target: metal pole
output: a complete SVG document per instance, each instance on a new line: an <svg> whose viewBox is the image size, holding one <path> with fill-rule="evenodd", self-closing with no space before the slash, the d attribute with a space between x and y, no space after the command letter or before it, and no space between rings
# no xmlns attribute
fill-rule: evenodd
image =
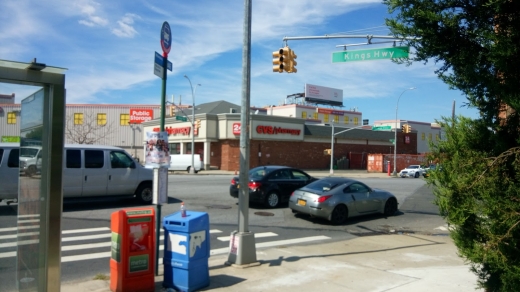
<svg viewBox="0 0 520 292"><path fill-rule="evenodd" d="M163 132L165 128L165 123L166 101L166 92L167 72L167 68L168 54L165 52L163 52L163 73L161 95L161 108L160 127L160 131ZM161 206L160 202L156 206L156 238L155 261L155 275L158 276L159 249L161 220ZM166 180L165 184L168 185L167 177L166 175Z"/></svg>
<svg viewBox="0 0 520 292"><path fill-rule="evenodd" d="M413 87L412 87L407 89L406 89L399 95L396 106L395 129L394 127L394 158L393 175L395 176L397 175L396 168L396 160L397 150L396 152L397 146L397 125L398 119L397 121L398 115L398 104L401 97L404 93L405 92L409 90L413 90L417 88Z"/></svg>
<svg viewBox="0 0 520 292"><path fill-rule="evenodd" d="M233 231L231 234L232 241L227 263L243 266L259 265L256 256L256 249L254 233L248 230L249 208L249 190L248 186L249 178L249 159L250 149L249 145L250 133L250 93L251 61L251 30L252 0L244 0L245 4L242 61L242 87L241 110L240 150L239 197L238 231Z"/></svg>
<svg viewBox="0 0 520 292"><path fill-rule="evenodd" d="M334 145L334 123L331 123L332 127L331 138L331 150L330 167L330 175L333 175L333 165Z"/></svg>
<svg viewBox="0 0 520 292"><path fill-rule="evenodd" d="M194 174L195 173L194 170L194 126L195 120L194 122L195 114L195 100L194 93L191 81L187 75L184 75L185 78L189 80L192 96L192 111L191 130L192 139L191 144L191 166L189 172L190 174Z"/></svg>

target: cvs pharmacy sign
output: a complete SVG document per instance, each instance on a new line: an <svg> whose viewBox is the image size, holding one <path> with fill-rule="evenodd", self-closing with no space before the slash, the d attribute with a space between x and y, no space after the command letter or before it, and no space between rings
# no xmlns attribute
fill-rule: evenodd
<svg viewBox="0 0 520 292"><path fill-rule="evenodd" d="M153 109L130 109L130 118L129 123L138 124L142 124L140 123L145 122L153 119Z"/></svg>

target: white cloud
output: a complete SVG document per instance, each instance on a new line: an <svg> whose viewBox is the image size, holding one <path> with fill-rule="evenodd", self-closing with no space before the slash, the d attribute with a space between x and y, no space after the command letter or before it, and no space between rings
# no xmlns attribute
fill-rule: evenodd
<svg viewBox="0 0 520 292"><path fill-rule="evenodd" d="M100 5L100 4L94 1L90 0L80 1L75 4L81 14L85 18L78 21L79 23L90 27L99 26L105 26L109 23L107 19L97 15Z"/></svg>
<svg viewBox="0 0 520 292"><path fill-rule="evenodd" d="M140 17L134 14L127 13L122 19L117 22L119 26L119 27L112 30L112 33L120 37L125 37L130 38L134 37L137 32L132 25L134 22L134 18L138 18Z"/></svg>

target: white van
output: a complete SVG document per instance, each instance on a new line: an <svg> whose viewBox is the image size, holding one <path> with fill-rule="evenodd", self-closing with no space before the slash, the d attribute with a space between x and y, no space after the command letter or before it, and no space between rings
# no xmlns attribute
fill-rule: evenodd
<svg viewBox="0 0 520 292"><path fill-rule="evenodd" d="M17 201L18 196L19 162L19 143L0 143L0 201L4 200L10 202Z"/></svg>
<svg viewBox="0 0 520 292"><path fill-rule="evenodd" d="M41 167L41 158L42 146L22 146L20 149L20 172L24 172L27 176L31 176L35 174L39 171L39 167Z"/></svg>
<svg viewBox="0 0 520 292"><path fill-rule="evenodd" d="M192 155L190 154L176 154L174 155L170 155L171 159L170 161L170 165L168 169L171 171L187 171L189 174L192 162ZM200 155L201 154L194 154L194 167L195 171L193 172L198 173L202 168L202 161Z"/></svg>
<svg viewBox="0 0 520 292"><path fill-rule="evenodd" d="M153 197L153 170L144 167L138 163L123 148L108 146L90 145L76 144L78 145L66 144L64 153L63 190L64 198L102 197L103 196L124 196L133 195L143 203L152 203Z"/></svg>
<svg viewBox="0 0 520 292"><path fill-rule="evenodd" d="M143 203L152 203L153 197L153 170L145 168L134 160L124 149L110 146L91 145L77 144L79 145L66 144L64 148L63 171L63 177L62 181L64 198L79 198L113 196L134 196ZM18 195L18 183L19 167L7 167L7 174L14 179L5 181L1 172L0 189L2 193L5 188L4 186L10 186L11 180L17 184L15 188L10 187L10 191L5 194L5 199L17 199ZM19 146L17 145L10 151L16 150L18 153ZM21 161L20 157L15 161ZM3 166L3 158L0 168Z"/></svg>

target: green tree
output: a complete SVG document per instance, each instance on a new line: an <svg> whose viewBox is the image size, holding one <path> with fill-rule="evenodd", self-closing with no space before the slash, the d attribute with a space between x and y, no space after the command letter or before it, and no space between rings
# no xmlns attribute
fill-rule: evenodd
<svg viewBox="0 0 520 292"><path fill-rule="evenodd" d="M416 38L405 42L412 47L414 53L410 59L399 61L408 65L414 62L438 62L441 66L435 73L451 87L461 90L468 98L467 106L478 108L481 118L474 120L462 117L451 119L445 118L440 122L446 134L442 142L432 146L431 159L439 161L442 166L429 178L429 183L435 185L436 202L447 221L453 227L451 235L461 255L470 262L479 279L479 285L490 291L520 291L520 135L519 112L520 104L520 4L513 0L491 0L485 1L460 0L382 0L388 6L391 17L386 22L394 36Z"/></svg>

